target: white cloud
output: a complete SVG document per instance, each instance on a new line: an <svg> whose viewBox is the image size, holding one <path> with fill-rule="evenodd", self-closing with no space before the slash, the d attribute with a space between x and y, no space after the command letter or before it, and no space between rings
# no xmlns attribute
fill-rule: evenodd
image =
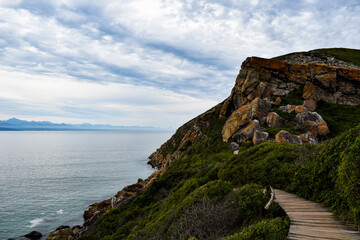
<svg viewBox="0 0 360 240"><path fill-rule="evenodd" d="M2 84L0 98L17 104L19 110L10 112L22 116L29 116L32 108L34 118L39 118L38 114L45 114L48 119L61 118L91 121L137 123L141 125L178 125L227 97L232 87L241 62L248 56L270 57L296 51L335 46L358 48L360 9L358 1L345 1L306 0L290 2L282 0L252 1L234 0L230 1L160 0L128 0L124 1L66 0L51 1L37 0L28 1L0 0L0 80ZM9 115L9 108L0 111L0 116Z"/></svg>

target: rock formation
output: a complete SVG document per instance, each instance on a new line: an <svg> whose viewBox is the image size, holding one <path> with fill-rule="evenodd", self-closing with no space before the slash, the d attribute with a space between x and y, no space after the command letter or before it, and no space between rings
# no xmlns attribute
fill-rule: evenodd
<svg viewBox="0 0 360 240"><path fill-rule="evenodd" d="M280 127L287 122L276 113L271 111L273 107L279 106L279 109L287 113L297 113L296 117L297 131L301 133L294 139L290 133L281 132L276 139L281 142L306 143L315 143L318 136L323 136L329 133L330 131L326 123L318 113L314 112L316 109L316 102L320 100L331 103L354 105L360 104L360 69L355 69L345 68L339 63L341 67L332 66L316 63L294 64L286 62L255 57L251 57L246 59L243 63L235 84L230 96L226 99L221 109L219 117L227 119L222 131L223 141L235 140L236 142L248 140L250 137L245 137L239 138L237 134L243 132L245 126L256 119L262 124L254 130L264 130L264 115L268 127ZM303 101L303 105L288 105L280 106L282 97L286 97L294 91L300 91ZM257 114L252 111L256 105L261 110ZM271 103L268 99L274 99Z"/></svg>

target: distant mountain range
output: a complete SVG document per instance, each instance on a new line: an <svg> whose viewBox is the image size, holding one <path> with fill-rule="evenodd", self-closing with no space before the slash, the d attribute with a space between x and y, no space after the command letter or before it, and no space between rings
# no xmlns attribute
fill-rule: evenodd
<svg viewBox="0 0 360 240"><path fill-rule="evenodd" d="M0 120L0 131L168 131L171 129L165 129L152 127L132 126L115 126L107 124L91 124L87 123L79 124L70 124L62 123L60 124L47 121L31 121L21 120L16 118L12 118L7 120Z"/></svg>

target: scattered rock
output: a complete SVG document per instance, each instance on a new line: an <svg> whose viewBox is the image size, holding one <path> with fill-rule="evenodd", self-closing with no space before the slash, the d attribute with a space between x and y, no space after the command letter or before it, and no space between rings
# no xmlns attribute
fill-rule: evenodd
<svg viewBox="0 0 360 240"><path fill-rule="evenodd" d="M276 134L275 139L278 142L284 143L285 142L297 144L301 144L302 142L300 136L294 135L284 130L281 130L280 132Z"/></svg>
<svg viewBox="0 0 360 240"><path fill-rule="evenodd" d="M305 112L303 113L298 113L295 118L296 122L300 124L304 124L306 122L315 122L319 123L321 122L325 122L321 116L316 112Z"/></svg>
<svg viewBox="0 0 360 240"><path fill-rule="evenodd" d="M256 145L261 143L267 141L269 134L267 132L263 132L258 130L256 131L255 131L253 139L253 144Z"/></svg>
<svg viewBox="0 0 360 240"><path fill-rule="evenodd" d="M239 148L239 144L235 143L237 142L233 142L230 144L230 148L234 150L238 150Z"/></svg>
<svg viewBox="0 0 360 240"><path fill-rule="evenodd" d="M310 111L313 112L316 110L317 105L315 101L311 99L309 100L305 100L303 104L304 107Z"/></svg>
<svg viewBox="0 0 360 240"><path fill-rule="evenodd" d="M233 140L239 143L239 142L243 142L248 140L252 140L253 137L255 132L256 131L261 129L260 125L258 120L252 120L248 125L237 132L232 136Z"/></svg>
<svg viewBox="0 0 360 240"><path fill-rule="evenodd" d="M277 97L276 100L271 102L271 104L276 105L277 105L277 106L281 104L281 98L279 97Z"/></svg>
<svg viewBox="0 0 360 240"><path fill-rule="evenodd" d="M60 229L70 228L70 226L66 226L62 225L60 226L55 230L62 230Z"/></svg>
<svg viewBox="0 0 360 240"><path fill-rule="evenodd" d="M109 200L105 200L99 203L95 203L91 205L91 206L88 210L84 211L84 212L83 216L85 221L86 221L92 218L96 213L101 211L101 210L105 208L106 209L110 209L111 207L111 199L107 199Z"/></svg>
<svg viewBox="0 0 360 240"><path fill-rule="evenodd" d="M235 155L237 155L239 152L239 150L236 150L232 153Z"/></svg>
<svg viewBox="0 0 360 240"><path fill-rule="evenodd" d="M315 139L311 138L309 134L308 133L304 133L299 135L302 142L305 143L316 144L317 142Z"/></svg>
<svg viewBox="0 0 360 240"><path fill-rule="evenodd" d="M303 105L299 105L295 107L295 112L298 113L303 113L308 111L307 108L306 109Z"/></svg>
<svg viewBox="0 0 360 240"><path fill-rule="evenodd" d="M294 112L296 107L295 105L288 105L284 106L280 106L279 109L285 112L290 113Z"/></svg>
<svg viewBox="0 0 360 240"><path fill-rule="evenodd" d="M73 230L70 228L62 228L64 229L57 230L50 233L46 239L47 240L72 240L74 239L73 235L74 236Z"/></svg>
<svg viewBox="0 0 360 240"><path fill-rule="evenodd" d="M39 239L43 236L42 235L41 233L36 231L33 231L23 236L29 239Z"/></svg>
<svg viewBox="0 0 360 240"><path fill-rule="evenodd" d="M286 122L286 120L280 117L277 113L273 112L270 112L267 117L266 122L269 127L279 127L285 124Z"/></svg>

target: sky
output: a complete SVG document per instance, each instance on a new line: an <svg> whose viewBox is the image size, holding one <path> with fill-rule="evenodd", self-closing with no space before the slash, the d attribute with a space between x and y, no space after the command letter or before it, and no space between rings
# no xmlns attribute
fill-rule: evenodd
<svg viewBox="0 0 360 240"><path fill-rule="evenodd" d="M360 0L262 0L123 0L0 0L0 120L15 117L26 120L78 123L108 124L126 126L150 126L166 128L176 128L220 102L229 96L242 62L248 56L273 57L291 52L333 47L360 48Z"/></svg>

